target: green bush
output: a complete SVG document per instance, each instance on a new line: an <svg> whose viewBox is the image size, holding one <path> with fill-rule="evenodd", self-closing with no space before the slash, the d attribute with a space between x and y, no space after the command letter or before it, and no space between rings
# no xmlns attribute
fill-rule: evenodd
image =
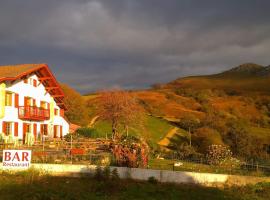
<svg viewBox="0 0 270 200"><path fill-rule="evenodd" d="M104 168L103 169L102 174L104 179L109 180L111 177L111 172L109 167L107 166Z"/></svg>
<svg viewBox="0 0 270 200"><path fill-rule="evenodd" d="M78 129L77 128L76 132L78 135L83 137L90 138L95 138L99 137L99 134L96 129L85 127L83 127Z"/></svg>
<svg viewBox="0 0 270 200"><path fill-rule="evenodd" d="M148 182L153 184L157 184L158 182L158 180L154 177L152 176L148 178Z"/></svg>
<svg viewBox="0 0 270 200"><path fill-rule="evenodd" d="M95 171L94 178L97 180L102 180L103 178L103 171L101 167L99 166L97 166Z"/></svg>
<svg viewBox="0 0 270 200"><path fill-rule="evenodd" d="M116 168L112 170L111 173L111 179L115 181L116 181L120 180L119 174L117 168Z"/></svg>
<svg viewBox="0 0 270 200"><path fill-rule="evenodd" d="M232 158L232 153L228 147L221 145L211 145L208 147L207 156L206 154L207 160L207 162L211 165L226 165L230 163L233 164L234 161L237 161Z"/></svg>

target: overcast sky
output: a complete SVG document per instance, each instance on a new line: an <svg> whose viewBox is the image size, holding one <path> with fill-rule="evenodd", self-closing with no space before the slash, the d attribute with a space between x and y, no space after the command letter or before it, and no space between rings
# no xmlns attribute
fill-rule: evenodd
<svg viewBox="0 0 270 200"><path fill-rule="evenodd" d="M48 63L58 80L67 83L82 93L113 87L121 87L130 89L148 87L152 84L166 82L182 76L214 73L219 72L246 62L252 62L264 65L270 65L270 0L118 0L0 0L0 65L27 63Z"/></svg>

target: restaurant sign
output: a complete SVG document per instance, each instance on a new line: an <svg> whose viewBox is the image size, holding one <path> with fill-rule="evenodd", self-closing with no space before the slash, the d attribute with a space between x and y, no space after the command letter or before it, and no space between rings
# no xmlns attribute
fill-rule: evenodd
<svg viewBox="0 0 270 200"><path fill-rule="evenodd" d="M3 169L27 169L30 167L31 161L31 150L3 150L3 162L2 160L3 165Z"/></svg>

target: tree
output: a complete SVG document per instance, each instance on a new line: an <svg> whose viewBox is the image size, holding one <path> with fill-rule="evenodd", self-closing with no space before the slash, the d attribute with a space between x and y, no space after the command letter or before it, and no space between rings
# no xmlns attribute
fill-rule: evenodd
<svg viewBox="0 0 270 200"><path fill-rule="evenodd" d="M133 168L142 167L147 167L148 163L149 149L148 145L145 141L137 139L138 138L132 137L123 137L119 139L121 140L114 141L111 145L111 150L113 154L117 166L129 167Z"/></svg>
<svg viewBox="0 0 270 200"><path fill-rule="evenodd" d="M200 153L206 153L209 146L214 144L215 145L224 145L222 138L219 132L214 129L207 127L203 127L198 129L194 132L193 138L193 142L195 146L197 146L198 149Z"/></svg>
<svg viewBox="0 0 270 200"><path fill-rule="evenodd" d="M189 132L190 137L189 144L191 147L191 135L196 129L200 127L200 120L193 115L187 115L183 117L182 117L178 123L179 126L185 130Z"/></svg>
<svg viewBox="0 0 270 200"><path fill-rule="evenodd" d="M65 115L68 119L70 122L83 126L88 124L89 118L86 105L84 100L82 96L77 92L66 84L62 84L61 87L65 95L65 97L64 102L68 109L65 113Z"/></svg>
<svg viewBox="0 0 270 200"><path fill-rule="evenodd" d="M263 159L267 157L267 151L265 148L265 142L261 139L249 133L249 127L247 123L242 121L230 120L232 121L229 121L227 125L228 125L229 129L226 136L226 141L230 146L233 153L233 154L245 159L256 159L254 160L261 158Z"/></svg>
<svg viewBox="0 0 270 200"><path fill-rule="evenodd" d="M200 127L200 120L193 115L184 115L186 116L182 117L178 123L178 125L182 128L187 131L192 132L196 129Z"/></svg>
<svg viewBox="0 0 270 200"><path fill-rule="evenodd" d="M128 135L129 131L129 125L142 117L142 110L141 108L134 97L129 92L120 90L113 90L111 91L106 91L101 93L98 100L99 107L99 111L98 115L100 116L100 119L106 120L110 122L111 122L113 139L119 138L120 137L119 126L123 125L127 135Z"/></svg>
<svg viewBox="0 0 270 200"><path fill-rule="evenodd" d="M191 145L190 147L190 141L189 136L186 136L177 134L173 136L175 137L170 138L170 142L167 148L171 150L176 154L178 158L183 159L190 159L195 157L199 157L199 155Z"/></svg>

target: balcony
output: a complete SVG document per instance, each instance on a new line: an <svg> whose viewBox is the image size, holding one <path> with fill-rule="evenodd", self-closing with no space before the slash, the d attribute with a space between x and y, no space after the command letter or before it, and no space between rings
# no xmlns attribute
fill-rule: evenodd
<svg viewBox="0 0 270 200"><path fill-rule="evenodd" d="M49 120L50 118L50 111L51 110L42 108L31 106L19 106L18 111L18 115L19 119L23 120L27 120L40 121Z"/></svg>

